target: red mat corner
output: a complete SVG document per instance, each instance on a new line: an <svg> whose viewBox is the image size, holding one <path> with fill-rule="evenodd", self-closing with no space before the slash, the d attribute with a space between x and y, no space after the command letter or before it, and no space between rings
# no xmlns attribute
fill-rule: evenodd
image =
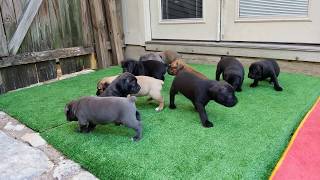
<svg viewBox="0 0 320 180"><path fill-rule="evenodd" d="M269 179L272 180L293 180L297 179L301 180L305 179L312 180L320 180L320 96L312 108L307 114L297 129L292 137L288 146L276 166L271 175Z"/></svg>

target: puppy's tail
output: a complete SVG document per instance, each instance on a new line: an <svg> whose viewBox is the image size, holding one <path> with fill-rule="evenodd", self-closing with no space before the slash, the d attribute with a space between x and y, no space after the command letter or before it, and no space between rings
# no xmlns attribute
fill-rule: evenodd
<svg viewBox="0 0 320 180"><path fill-rule="evenodd" d="M136 98L137 97L133 96L128 95L127 98L130 102L135 103L136 102Z"/></svg>

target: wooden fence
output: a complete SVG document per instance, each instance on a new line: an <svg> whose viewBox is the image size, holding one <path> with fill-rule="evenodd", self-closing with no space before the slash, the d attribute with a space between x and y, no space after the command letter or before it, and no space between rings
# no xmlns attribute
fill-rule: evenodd
<svg viewBox="0 0 320 180"><path fill-rule="evenodd" d="M105 68L111 65L118 64L123 58L123 34L121 16L121 6L120 1L116 0L0 0L0 93L56 78L57 78L57 71L62 71L62 75L90 68L95 69L95 63L100 68Z"/></svg>

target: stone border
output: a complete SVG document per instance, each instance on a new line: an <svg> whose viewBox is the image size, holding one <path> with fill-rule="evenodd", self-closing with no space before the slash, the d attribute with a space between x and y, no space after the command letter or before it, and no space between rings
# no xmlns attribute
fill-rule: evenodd
<svg viewBox="0 0 320 180"><path fill-rule="evenodd" d="M9 139L17 140L34 149L43 152L49 160L50 166L51 168L39 176L33 177L26 177L21 179L49 179L68 180L72 179L73 180L79 180L83 179L88 180L97 180L97 178L93 175L87 171L80 167L80 165L71 160L68 159L50 145L36 132L22 124L17 120L13 118L4 112L0 111L0 132L4 133L11 138ZM0 167L5 167L1 165L3 163L9 163L4 161L0 162ZM22 154L25 152L21 152ZM12 176L15 177L15 175Z"/></svg>

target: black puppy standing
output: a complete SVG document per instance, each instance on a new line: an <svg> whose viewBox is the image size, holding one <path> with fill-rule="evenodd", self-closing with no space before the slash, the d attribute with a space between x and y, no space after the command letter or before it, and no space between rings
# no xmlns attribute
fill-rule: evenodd
<svg viewBox="0 0 320 180"><path fill-rule="evenodd" d="M166 72L166 65L162 62L155 60L144 60L138 61L131 59L129 59L121 62L121 66L123 70L123 72L129 72L136 76L142 75L147 76L153 77L157 79L164 80L164 76Z"/></svg>
<svg viewBox="0 0 320 180"><path fill-rule="evenodd" d="M183 71L176 75L172 83L170 91L170 104L169 108L174 109L176 108L174 101L175 101L175 95L179 92L181 93L191 101L198 112L200 116L201 122L204 127L213 127L213 125L208 119L205 108L209 101L212 100L227 107L231 107L237 104L237 99L233 87L229 84L223 81L219 82L214 80L204 80L189 72Z"/></svg>
<svg viewBox="0 0 320 180"><path fill-rule="evenodd" d="M137 81L136 77L132 74L128 72L125 72L119 76L113 81L108 85L104 92L99 95L99 96L104 97L110 96L123 97L128 97L126 96L130 94L134 94L138 93L141 87L140 86L137 82Z"/></svg>
<svg viewBox="0 0 320 180"><path fill-rule="evenodd" d="M234 89L239 92L242 91L241 87L243 83L244 77L244 69L241 63L235 58L226 56L222 56L217 66L216 73L216 80L218 81L220 80L220 76L221 74L223 75L223 79L233 86Z"/></svg>
<svg viewBox="0 0 320 180"><path fill-rule="evenodd" d="M107 97L111 96L122 97L126 97L130 94L137 94L140 90L141 88L137 81L136 77L132 74L128 72L125 72L119 76L113 81L111 83L105 90L105 91L98 96L103 97ZM139 112L137 109L136 113L136 117L140 122L141 118L141 117ZM118 124L116 123L116 125L120 125Z"/></svg>
<svg viewBox="0 0 320 180"><path fill-rule="evenodd" d="M257 62L251 64L249 68L249 72L248 77L254 80L254 81L250 86L250 87L254 87L258 86L258 82L262 80L267 80L265 79L270 78L269 82L274 84L274 89L277 91L282 91L283 89L279 84L278 80L277 78L280 72L280 69L276 61L271 59L269 60L264 60Z"/></svg>

